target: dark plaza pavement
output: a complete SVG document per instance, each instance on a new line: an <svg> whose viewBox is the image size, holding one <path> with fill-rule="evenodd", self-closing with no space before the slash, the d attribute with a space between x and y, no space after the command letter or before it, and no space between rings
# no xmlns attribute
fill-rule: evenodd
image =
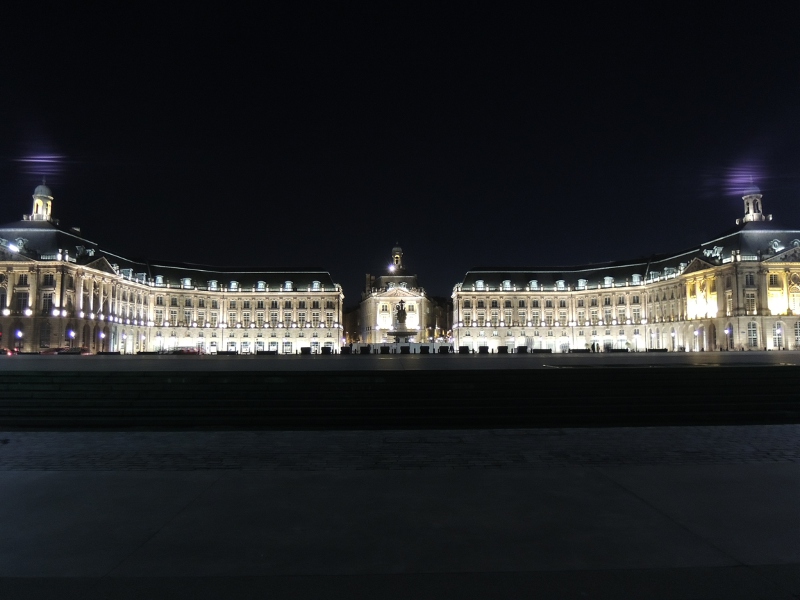
<svg viewBox="0 0 800 600"><path fill-rule="evenodd" d="M57 431L10 430L0 433L0 596L3 600L133 598L558 598L747 599L800 598L800 424L772 425L581 428L318 431ZM102 366L142 358L165 370L208 368L254 363L263 368L330 368L338 361L389 369L425 368L434 361L452 368L496 368L497 364L570 367L568 356L412 357L299 357L265 360L231 357L13 357L15 369L59 370L66 364ZM708 365L752 366L800 363L798 353L752 353L578 357L584 366Z"/></svg>

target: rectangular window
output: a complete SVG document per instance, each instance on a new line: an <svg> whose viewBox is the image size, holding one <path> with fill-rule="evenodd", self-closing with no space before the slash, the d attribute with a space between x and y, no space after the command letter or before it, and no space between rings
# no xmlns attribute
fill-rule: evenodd
<svg viewBox="0 0 800 600"><path fill-rule="evenodd" d="M174 327L175 326L177 325L177 310L170 310L170 317L169 321L170 325Z"/></svg>
<svg viewBox="0 0 800 600"><path fill-rule="evenodd" d="M211 307L213 309L218 309L219 307L219 305L218 300L212 300Z"/></svg>
<svg viewBox="0 0 800 600"><path fill-rule="evenodd" d="M22 286L27 286L28 284L28 275L26 274L20 274L18 277L18 281L17 285Z"/></svg>
<svg viewBox="0 0 800 600"><path fill-rule="evenodd" d="M247 328L250 326L250 322L251 314L250 312L243 312L242 317L242 319L243 327Z"/></svg>
<svg viewBox="0 0 800 600"><path fill-rule="evenodd" d="M256 308L259 309L263 309L265 308L265 304L264 300L258 300L257 303Z"/></svg>
<svg viewBox="0 0 800 600"><path fill-rule="evenodd" d="M278 301L276 300L272 300L270 304L271 309L277 309L278 307Z"/></svg>
<svg viewBox="0 0 800 600"><path fill-rule="evenodd" d="M604 310L604 323L607 325L611 323L612 319L612 313L611 309L607 308L605 309Z"/></svg>
<svg viewBox="0 0 800 600"><path fill-rule="evenodd" d="M243 300L243 309L250 309L251 307L251 303L249 300L245 300L244 302Z"/></svg>
<svg viewBox="0 0 800 600"><path fill-rule="evenodd" d="M44 274L42 283L43 287L54 287L55 285L55 275L53 274Z"/></svg>
<svg viewBox="0 0 800 600"><path fill-rule="evenodd" d="M726 315L728 316L732 316L733 309L732 292L727 290L725 299Z"/></svg>
<svg viewBox="0 0 800 600"><path fill-rule="evenodd" d="M326 309L334 309L334 302L330 300L326 301Z"/></svg>
<svg viewBox="0 0 800 600"><path fill-rule="evenodd" d="M291 309L292 307L292 303L290 300L286 300L285 302L284 300L284 309Z"/></svg>
<svg viewBox="0 0 800 600"><path fill-rule="evenodd" d="M306 321L306 312L304 311L298 313L298 324L300 328L305 327Z"/></svg>
<svg viewBox="0 0 800 600"><path fill-rule="evenodd" d="M16 312L21 313L28 308L29 304L28 305L29 296L27 292L18 292L14 295L16 295Z"/></svg>
<svg viewBox="0 0 800 600"><path fill-rule="evenodd" d="M184 325L187 326L191 325L192 321L192 311L184 311Z"/></svg>
<svg viewBox="0 0 800 600"><path fill-rule="evenodd" d="M197 321L200 326L204 326L205 322L205 312L203 311L199 311Z"/></svg>
<svg viewBox="0 0 800 600"><path fill-rule="evenodd" d="M769 286L772 287L778 287L780 286L779 275L777 274L771 274L773 273L769 274Z"/></svg>
<svg viewBox="0 0 800 600"><path fill-rule="evenodd" d="M52 309L53 305L53 292L47 292L42 294L42 309L44 313L49 315Z"/></svg>
<svg viewBox="0 0 800 600"><path fill-rule="evenodd" d="M290 312L284 312L283 319L284 327L290 327L292 319L292 313Z"/></svg>
<svg viewBox="0 0 800 600"><path fill-rule="evenodd" d="M319 326L320 322L320 313L318 312L312 312L312 326L316 328L317 327Z"/></svg>
<svg viewBox="0 0 800 600"><path fill-rule="evenodd" d="M469 311L464 311L462 316L464 324L469 325L471 322L471 312Z"/></svg>
<svg viewBox="0 0 800 600"><path fill-rule="evenodd" d="M218 313L216 312L212 312L210 318L210 320L211 326L216 328L218 325Z"/></svg>
<svg viewBox="0 0 800 600"><path fill-rule="evenodd" d="M201 298L199 299L198 300L198 308L205 308L205 299Z"/></svg>
<svg viewBox="0 0 800 600"><path fill-rule="evenodd" d="M584 307L585 305L584 299L583 298L579 298L577 301L577 306L580 307Z"/></svg>
<svg viewBox="0 0 800 600"><path fill-rule="evenodd" d="M229 303L229 309L236 309L237 305L236 304L236 300L230 300Z"/></svg>
<svg viewBox="0 0 800 600"><path fill-rule="evenodd" d="M259 328L263 327L264 323L264 319L265 315L264 312L257 312L256 317L256 323Z"/></svg>
<svg viewBox="0 0 800 600"><path fill-rule="evenodd" d="M276 327L278 322L278 313L276 312L271 312L270 315L270 324L272 327Z"/></svg>
<svg viewBox="0 0 800 600"><path fill-rule="evenodd" d="M560 311L559 314L559 324L562 326L566 326L567 320L567 313L564 311Z"/></svg>
<svg viewBox="0 0 800 600"><path fill-rule="evenodd" d="M747 314L756 314L756 294L753 292L747 292L745 295L745 309Z"/></svg>
<svg viewBox="0 0 800 600"><path fill-rule="evenodd" d="M320 309L320 303L318 300L314 300L313 302L312 300L312 309Z"/></svg>
<svg viewBox="0 0 800 600"><path fill-rule="evenodd" d="M156 326L162 326L164 321L164 312L162 309L159 309L155 310L155 322ZM129 318L132 318L132 308L129 314Z"/></svg>
<svg viewBox="0 0 800 600"><path fill-rule="evenodd" d="M229 312L228 323L228 327L233 327L237 321L237 313L233 312Z"/></svg>
<svg viewBox="0 0 800 600"><path fill-rule="evenodd" d="M637 307L632 309L632 314L633 322L637 324L641 323L641 309Z"/></svg>
<svg viewBox="0 0 800 600"><path fill-rule="evenodd" d="M528 323L526 323L527 319L527 315L525 310L519 310L518 313L518 321L520 326L524 326Z"/></svg>
<svg viewBox="0 0 800 600"><path fill-rule="evenodd" d="M306 301L299 301L298 304L298 308L301 309L306 309Z"/></svg>
<svg viewBox="0 0 800 600"><path fill-rule="evenodd" d="M748 286L754 286L755 284L755 279L754 274L748 272L745 276L745 285Z"/></svg>
<svg viewBox="0 0 800 600"><path fill-rule="evenodd" d="M519 308L525 308L526 306L525 300L519 300L518 305Z"/></svg>
<svg viewBox="0 0 800 600"><path fill-rule="evenodd" d="M192 307L192 299L190 298L185 298L184 305L186 307Z"/></svg>
<svg viewBox="0 0 800 600"><path fill-rule="evenodd" d="M327 312L326 315L326 327L328 327L329 328L333 326L334 320L333 313L331 312Z"/></svg>

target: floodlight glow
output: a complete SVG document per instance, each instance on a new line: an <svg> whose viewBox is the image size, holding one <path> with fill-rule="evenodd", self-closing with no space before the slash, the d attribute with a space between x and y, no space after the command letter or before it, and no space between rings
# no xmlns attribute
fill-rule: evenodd
<svg viewBox="0 0 800 600"><path fill-rule="evenodd" d="M8 249L13 252L19 252L19 247L14 244L8 244Z"/></svg>
<svg viewBox="0 0 800 600"><path fill-rule="evenodd" d="M25 316L31 316L33 312L32 309L28 308L27 307L24 311Z"/></svg>
<svg viewBox="0 0 800 600"><path fill-rule="evenodd" d="M61 312L57 309L53 309L52 311L52 315L56 317L58 317L60 313Z"/></svg>
<svg viewBox="0 0 800 600"><path fill-rule="evenodd" d="M11 311L7 308L4 308L2 312L3 315L5 316L9 316Z"/></svg>

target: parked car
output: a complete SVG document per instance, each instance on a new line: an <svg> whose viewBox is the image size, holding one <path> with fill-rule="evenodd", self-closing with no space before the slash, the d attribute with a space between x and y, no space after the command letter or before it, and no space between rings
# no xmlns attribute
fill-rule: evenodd
<svg viewBox="0 0 800 600"><path fill-rule="evenodd" d="M0 355L3 356L7 355L10 356L18 353L18 351L6 348L0 348Z"/></svg>
<svg viewBox="0 0 800 600"><path fill-rule="evenodd" d="M55 355L64 353L68 348L45 348L40 350L39 355Z"/></svg>
<svg viewBox="0 0 800 600"><path fill-rule="evenodd" d="M91 353L88 348L84 347L74 347L72 348L65 348L58 352L58 354L63 355L90 355Z"/></svg>

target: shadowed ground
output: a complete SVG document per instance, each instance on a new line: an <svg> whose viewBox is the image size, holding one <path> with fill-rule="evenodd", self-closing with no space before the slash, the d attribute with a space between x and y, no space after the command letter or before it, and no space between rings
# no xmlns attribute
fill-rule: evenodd
<svg viewBox="0 0 800 600"><path fill-rule="evenodd" d="M323 428L296 431L287 427L165 430L164 426L114 429L107 426L66 430L8 429L0 434L0 596L4 599L197 598L602 598L709 599L800 598L800 424L776 424L609 427L596 420L590 426L527 428L508 422L501 428L480 427L477 421L464 428ZM796 367L775 365L743 368L637 364L640 368L609 367L612 361L545 369L483 369L483 356L474 369L452 371L479 396L517 387L529 398L585 402L569 390L586 390L599 399L609 386L627 401L604 414L617 415L653 397L674 398L677 407L688 398L718 408L717 419L733 406L774 407L785 401L791 411ZM367 371L303 373L305 387L328 399L344 396L321 386L326 377L351 377L365 400L376 395L369 378L380 374ZM297 358L284 361L280 372L194 373L184 362L159 374L167 379L198 375L209 379L231 377L225 385L253 377L289 377ZM85 387L89 406L102 398L134 404L146 396L125 397L126 387ZM399 377L417 373L447 380L447 372L400 369L401 360L388 369ZM58 384L61 396L73 390L57 377L26 399L35 401ZM431 397L412 386L402 390L409 402ZM179 385L169 386L156 400L174 403ZM697 415L685 407L674 414L687 423ZM750 363L774 361L772 354L754 353ZM142 373L114 370L110 377L141 377ZM5 385L23 370L0 372ZM199 385L185 399L205 397ZM31 376L50 377L47 368L29 372ZM278 400L262 391L259 402ZM702 383L704 395L690 390Z"/></svg>

